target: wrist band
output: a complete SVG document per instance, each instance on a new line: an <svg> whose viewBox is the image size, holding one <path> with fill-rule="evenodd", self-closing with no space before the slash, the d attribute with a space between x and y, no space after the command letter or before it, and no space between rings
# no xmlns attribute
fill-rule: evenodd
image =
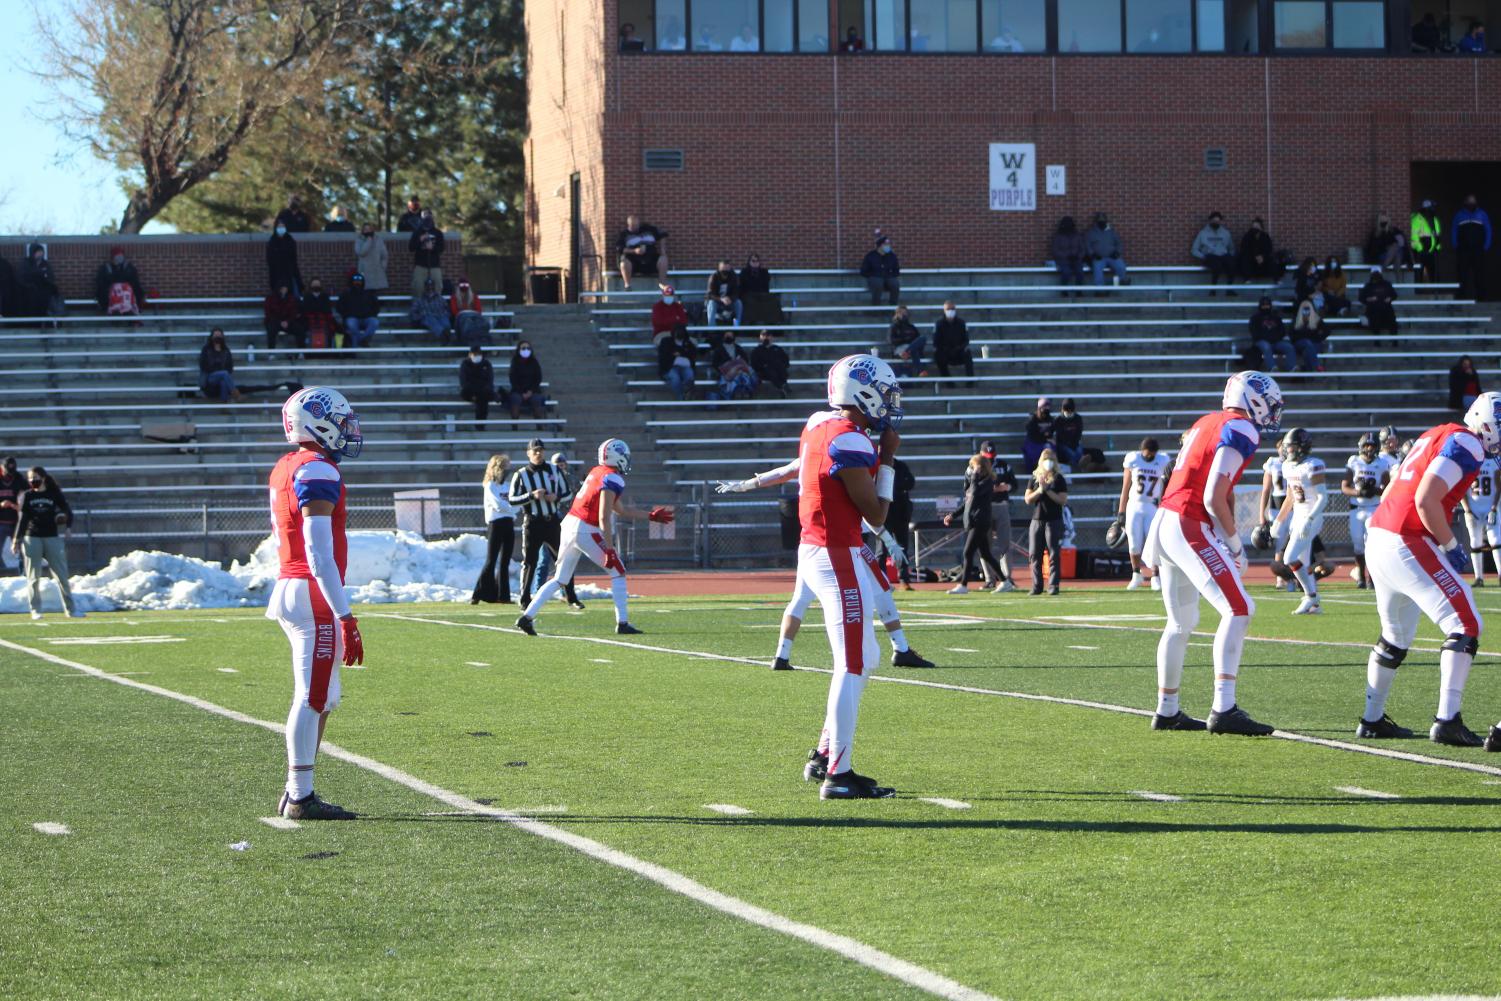
<svg viewBox="0 0 1501 1001"><path fill-rule="evenodd" d="M893 466L883 464L879 468L876 478L876 492L879 499L889 502L893 499L895 472Z"/></svg>

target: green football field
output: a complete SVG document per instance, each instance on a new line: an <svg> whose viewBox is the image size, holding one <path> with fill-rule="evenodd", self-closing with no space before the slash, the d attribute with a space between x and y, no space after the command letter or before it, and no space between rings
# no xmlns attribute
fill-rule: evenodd
<svg viewBox="0 0 1501 1001"><path fill-rule="evenodd" d="M1258 610L1241 675L1240 704L1280 730L1268 740L1149 730L1161 598L1149 592L1078 591L1058 597L899 595L912 645L942 666L924 671L883 667L863 699L854 766L900 791L889 801L822 802L800 771L821 724L831 658L816 608L793 653L799 672L767 671L784 596L636 599L631 611L644 636L615 638L608 600L575 614L553 605L531 639L511 630L512 608L394 604L360 609L368 666L347 671L315 782L320 795L361 813L356 822L269 826L286 766L280 728L291 696L286 641L255 610L100 614L81 621L0 617L0 998L90 998L1358 998L1495 994L1501 982L1497 895L1501 871L1501 756L1413 741L1355 742L1367 652L1378 628L1370 592L1328 586L1323 617L1291 617L1294 597L1255 587ZM1426 623L1388 707L1397 720L1425 734L1436 701L1438 632ZM1482 733L1501 716L1501 661L1484 639L1464 704L1468 724ZM1203 716L1211 698L1208 631L1190 648L1183 707ZM1501 616L1501 590L1476 592L1487 616Z"/></svg>

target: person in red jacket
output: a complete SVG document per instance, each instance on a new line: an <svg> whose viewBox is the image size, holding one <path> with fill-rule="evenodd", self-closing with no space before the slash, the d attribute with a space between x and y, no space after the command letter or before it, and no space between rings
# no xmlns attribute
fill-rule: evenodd
<svg viewBox="0 0 1501 1001"><path fill-rule="evenodd" d="M300 300L292 295L289 284L281 284L274 292L267 296L264 302L264 317L268 348L275 350L279 337L289 335L299 349L306 348L306 324L303 319Z"/></svg>
<svg viewBox="0 0 1501 1001"><path fill-rule="evenodd" d="M484 342L489 331L489 325L483 315L483 305L479 296L475 294L469 281L465 279L460 281L454 293L449 300L449 307L453 329L460 339L466 343L473 344Z"/></svg>
<svg viewBox="0 0 1501 1001"><path fill-rule="evenodd" d="M685 308L676 296L674 287L670 285L663 285L661 299L652 306L651 314L653 338L654 343L660 341L663 336L671 336L674 329L680 325L685 326L689 325L689 318Z"/></svg>

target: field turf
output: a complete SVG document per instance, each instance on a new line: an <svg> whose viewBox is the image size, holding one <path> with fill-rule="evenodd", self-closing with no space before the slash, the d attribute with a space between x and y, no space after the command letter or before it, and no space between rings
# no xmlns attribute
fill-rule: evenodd
<svg viewBox="0 0 1501 1001"><path fill-rule="evenodd" d="M1149 592L1079 591L1056 597L899 594L910 641L940 668L894 669L883 638L883 665L863 700L855 766L900 790L891 801L821 802L800 769L821 721L828 680L821 671L768 672L784 596L638 599L631 607L644 636L615 638L607 600L574 615L556 604L539 619L536 640L513 632L508 606L422 605L359 608L369 666L343 673L344 703L331 718L327 739L350 754L319 758L318 793L362 813L355 823L268 827L285 770L282 737L261 725L284 721L290 692L285 638L256 611L113 613L81 621L0 619L0 998L984 998L1354 998L1494 994L1501 979L1496 888L1501 882L1501 757L1417 740L1375 744L1422 760L1360 754L1353 739L1376 620L1370 593L1333 585L1322 617L1292 617L1293 598L1262 587L1240 682L1240 704L1284 732L1329 743L1149 731L1161 598ZM1438 633L1426 622L1388 706L1396 720L1425 733L1436 701ZM1481 734L1501 716L1501 664L1484 639L1466 696L1466 719ZM1183 707L1200 716L1210 708L1208 607L1185 674ZM816 607L793 652L799 667L827 669L830 654ZM78 665L213 704L192 705L78 670ZM1501 589L1477 592L1486 615L1501 616Z"/></svg>

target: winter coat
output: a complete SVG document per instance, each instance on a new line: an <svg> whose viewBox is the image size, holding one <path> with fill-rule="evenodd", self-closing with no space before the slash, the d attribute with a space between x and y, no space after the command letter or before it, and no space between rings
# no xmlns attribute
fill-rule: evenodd
<svg viewBox="0 0 1501 1001"><path fill-rule="evenodd" d="M17 277L17 297L20 316L47 316L51 311L53 300L60 296L51 264L45 257L38 261L33 258L33 249L29 245L26 259L21 262Z"/></svg>
<svg viewBox="0 0 1501 1001"><path fill-rule="evenodd" d="M652 329L654 337L664 332L669 333L680 325L688 326L689 318L684 305L679 301L669 304L659 299L652 307L651 312Z"/></svg>
<svg viewBox="0 0 1501 1001"><path fill-rule="evenodd" d="M739 281L740 295L748 299L753 296L770 294L771 284L771 275L768 269L744 267L739 273L738 277Z"/></svg>
<svg viewBox="0 0 1501 1001"><path fill-rule="evenodd" d="M1235 242L1228 227L1221 225L1218 229L1206 224L1199 232L1193 242L1191 249L1192 256L1201 260L1211 256L1232 256L1235 251Z"/></svg>
<svg viewBox="0 0 1501 1001"><path fill-rule="evenodd" d="M1397 294L1391 283L1382 276L1374 276L1359 290L1359 301L1364 305L1366 324L1371 329L1396 331L1397 327L1394 306Z"/></svg>
<svg viewBox="0 0 1501 1001"><path fill-rule="evenodd" d="M1085 233L1086 252L1090 258L1107 260L1122 257L1122 243L1116 230L1108 225L1103 230L1097 225L1093 225Z"/></svg>
<svg viewBox="0 0 1501 1001"><path fill-rule="evenodd" d="M508 379L513 392L528 392L535 393L541 390L543 375L540 363L535 354L529 358L522 358L518 351L512 355Z"/></svg>
<svg viewBox="0 0 1501 1001"><path fill-rule="evenodd" d="M107 261L100 266L95 277L95 298L101 310L107 310L109 305L110 291L114 285L124 283L131 287L137 307L145 307L145 295L135 265L129 261L117 266L111 261Z"/></svg>
<svg viewBox="0 0 1501 1001"><path fill-rule="evenodd" d="M724 365L735 359L745 360L746 365L750 367L750 360L745 350L738 342L726 344L722 341L714 345L711 354L711 365L718 373Z"/></svg>
<svg viewBox="0 0 1501 1001"><path fill-rule="evenodd" d="M1488 215L1483 208L1469 209L1463 207L1454 215L1451 236L1457 250L1468 252L1489 251L1492 239L1492 226Z"/></svg>
<svg viewBox="0 0 1501 1001"><path fill-rule="evenodd" d="M469 302L461 303L457 290L448 301L448 307L451 316L456 318L460 312L467 311L482 314L484 310L480 296L471 294Z"/></svg>
<svg viewBox="0 0 1501 1001"><path fill-rule="evenodd" d="M264 299L264 318L267 329L280 329L280 324L285 322L291 326L296 324L301 318L301 305L297 297L289 294L285 299L273 292Z"/></svg>
<svg viewBox="0 0 1501 1001"><path fill-rule="evenodd" d="M869 278L892 278L900 275L900 265L897 256L894 252L882 253L877 249L873 249L865 255L860 270L862 277Z"/></svg>
<svg viewBox="0 0 1501 1001"><path fill-rule="evenodd" d="M965 321L957 315L951 320L944 316L935 323L934 345L935 355L946 355L966 349L970 342Z"/></svg>
<svg viewBox="0 0 1501 1001"><path fill-rule="evenodd" d="M362 234L355 238L354 248L357 272L364 276L366 288L372 291L379 291L389 288L387 269L389 254L385 241L379 233L367 237Z"/></svg>
<svg viewBox="0 0 1501 1001"><path fill-rule="evenodd" d="M299 291L302 286L296 241L290 234L283 236L272 235L266 245L266 259L270 288L274 290L284 284L294 291Z"/></svg>
<svg viewBox="0 0 1501 1001"><path fill-rule="evenodd" d="M422 228L423 222L420 209L406 211L398 218L397 232L414 232Z"/></svg>
<svg viewBox="0 0 1501 1001"><path fill-rule="evenodd" d="M495 393L493 366L489 359L483 357L478 363L467 356L460 362L459 373L460 397L470 397L477 396L487 399L494 399Z"/></svg>
<svg viewBox="0 0 1501 1001"><path fill-rule="evenodd" d="M204 375L219 371L233 372L234 364L232 353L226 341L225 347L221 350L214 347L211 337L201 349L199 361L200 373Z"/></svg>
<svg viewBox="0 0 1501 1001"><path fill-rule="evenodd" d="M665 377L668 371L674 367L675 361L679 356L686 358L691 368L696 368L697 354L697 347L691 337L685 337L681 342L674 337L664 337L657 344L659 377Z"/></svg>
<svg viewBox="0 0 1501 1001"><path fill-rule="evenodd" d="M1478 396L1483 391L1478 372L1468 374L1461 371L1458 362L1449 371L1448 407L1452 410L1461 411L1466 409L1463 398L1468 392Z"/></svg>
<svg viewBox="0 0 1501 1001"><path fill-rule="evenodd" d="M441 259L445 246L445 236L439 229L423 228L413 232L408 242L408 249L412 252L415 266L426 268L437 268L441 266Z"/></svg>
<svg viewBox="0 0 1501 1001"><path fill-rule="evenodd" d="M1259 309L1250 316L1248 323L1248 331L1251 341L1265 341L1274 345L1286 337L1286 325L1276 307L1264 313Z"/></svg>
<svg viewBox="0 0 1501 1001"><path fill-rule="evenodd" d="M777 386L784 385L788 379L790 360L786 351L777 344L759 344L751 350L749 358L751 366L760 378Z"/></svg>
<svg viewBox="0 0 1501 1001"><path fill-rule="evenodd" d="M1082 260L1086 252L1086 245L1084 237L1076 231L1071 233L1054 232L1050 241L1050 257L1054 261Z"/></svg>
<svg viewBox="0 0 1501 1001"><path fill-rule="evenodd" d="M380 310L379 298L371 290L351 288L342 293L338 301L337 312L345 321L351 318L364 319L377 316Z"/></svg>
<svg viewBox="0 0 1501 1001"><path fill-rule="evenodd" d="M888 339L891 346L895 349L900 349L911 343L921 335L917 327L908 319L893 318L889 326Z"/></svg>
<svg viewBox="0 0 1501 1001"><path fill-rule="evenodd" d="M451 315L448 302L440 295L434 292L414 298L409 309L408 317L415 324L424 330L439 329L447 329L450 325Z"/></svg>

